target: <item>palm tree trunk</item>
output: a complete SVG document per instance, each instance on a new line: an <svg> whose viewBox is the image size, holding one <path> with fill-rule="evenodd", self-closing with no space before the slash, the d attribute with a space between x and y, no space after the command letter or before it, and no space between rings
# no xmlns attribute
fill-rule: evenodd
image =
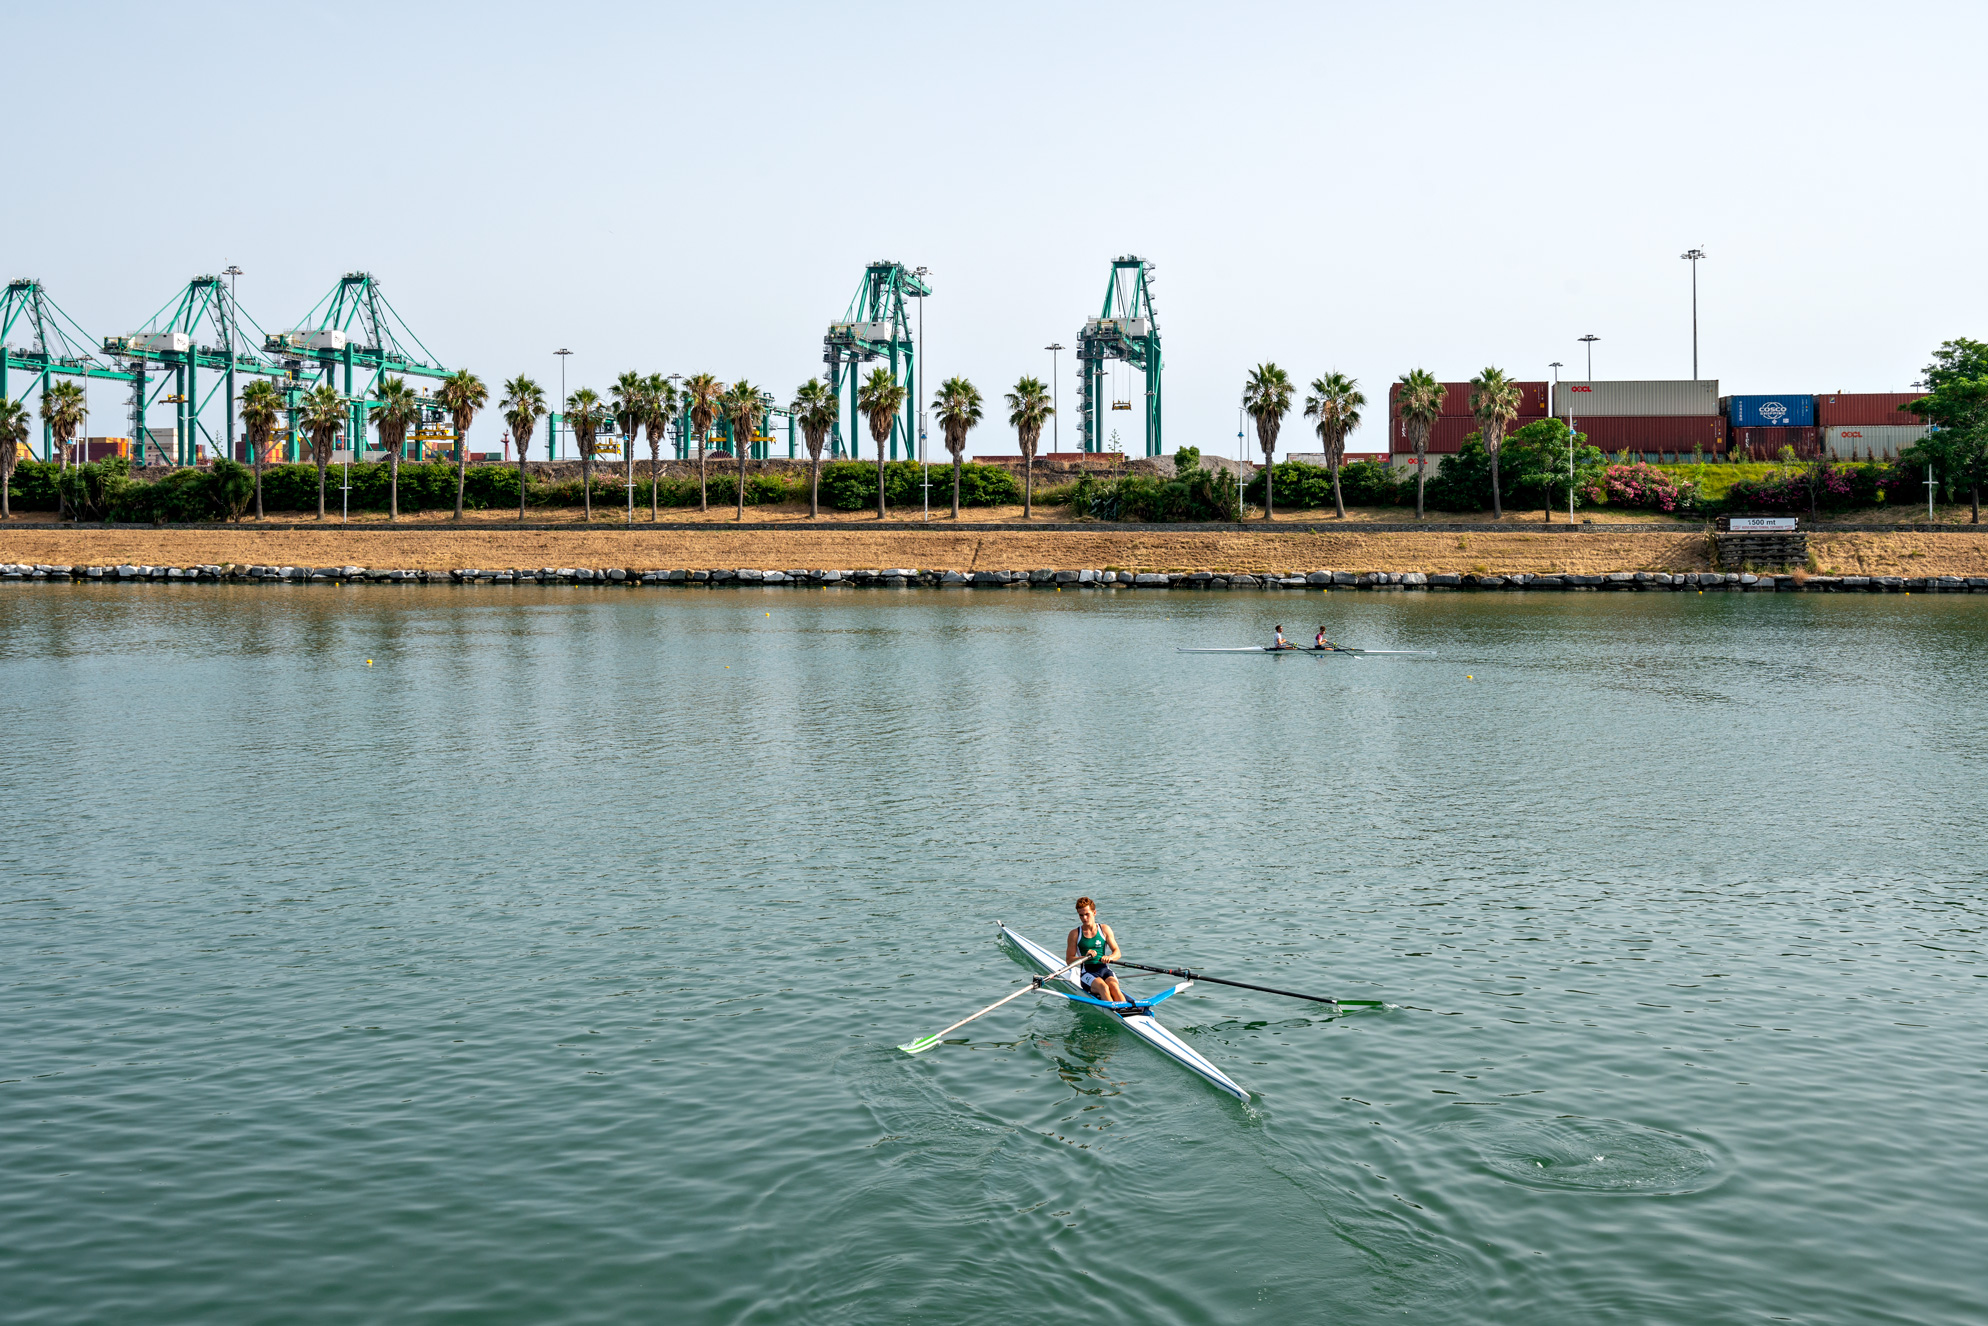
<svg viewBox="0 0 1988 1326"><path fill-rule="evenodd" d="M320 446L319 450L318 467L319 482L318 487L318 520L322 521L326 519L325 505L326 473L328 462L328 456Z"/></svg>
<svg viewBox="0 0 1988 1326"><path fill-rule="evenodd" d="M466 440L463 429L458 429L456 440L457 462L457 485L455 499L454 519L460 522L463 518L463 508L466 479Z"/></svg>
<svg viewBox="0 0 1988 1326"><path fill-rule="evenodd" d="M658 507L659 503L658 480L660 461L660 438L651 441L652 456L650 478L652 505L652 524L658 522Z"/></svg>
<svg viewBox="0 0 1988 1326"><path fill-rule="evenodd" d="M519 520L522 525L526 516L526 484L527 478L526 461L524 449L520 448L519 468L520 488L520 495Z"/></svg>
<svg viewBox="0 0 1988 1326"><path fill-rule="evenodd" d="M1031 450L1025 458L1024 508L1023 519L1032 519L1032 489L1033 467L1033 450Z"/></svg>
<svg viewBox="0 0 1988 1326"><path fill-rule="evenodd" d="M255 502L256 514L258 521L264 520L264 515L262 493L262 477L264 462L259 448L255 460Z"/></svg>
<svg viewBox="0 0 1988 1326"><path fill-rule="evenodd" d="M583 483L583 507L585 521L590 524L591 520L591 438L582 441Z"/></svg>
<svg viewBox="0 0 1988 1326"><path fill-rule="evenodd" d="M1979 525L1980 521L1980 491L1978 482L1970 486L1972 514L1970 523Z"/></svg>
<svg viewBox="0 0 1988 1326"><path fill-rule="evenodd" d="M1493 493L1494 520L1502 520L1500 481L1499 452L1494 449L1491 453L1491 473Z"/></svg>
<svg viewBox="0 0 1988 1326"><path fill-rule="evenodd" d="M1264 492L1265 520L1267 524L1272 520L1273 510L1273 484L1274 474L1271 463L1271 451L1266 449L1265 453L1264 480L1265 494Z"/></svg>
<svg viewBox="0 0 1988 1326"><path fill-rule="evenodd" d="M952 503L952 518L958 521L960 513L960 497L963 460L960 454L956 453L954 459L954 465Z"/></svg>
<svg viewBox="0 0 1988 1326"><path fill-rule="evenodd" d="M735 439L734 448L737 453L737 464L736 521L742 524L746 473L746 444ZM747 434L750 438L750 429Z"/></svg>
<svg viewBox="0 0 1988 1326"><path fill-rule="evenodd" d="M1417 440L1416 450L1417 464L1417 481L1416 517L1419 521L1424 518L1424 494L1426 482L1426 439Z"/></svg>
<svg viewBox="0 0 1988 1326"><path fill-rule="evenodd" d="M1341 520L1347 519L1342 494L1340 480L1339 463L1336 458L1331 468L1332 485L1337 518Z"/></svg>
<svg viewBox="0 0 1988 1326"><path fill-rule="evenodd" d="M819 450L817 449L811 460L810 510L809 519L815 519L818 515L818 487L820 464Z"/></svg>
<svg viewBox="0 0 1988 1326"><path fill-rule="evenodd" d="M880 521L886 519L884 447L882 440L877 440L877 517Z"/></svg>

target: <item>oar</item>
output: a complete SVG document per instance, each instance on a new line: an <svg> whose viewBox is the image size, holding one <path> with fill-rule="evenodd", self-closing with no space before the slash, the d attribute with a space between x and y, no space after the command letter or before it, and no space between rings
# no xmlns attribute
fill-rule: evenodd
<svg viewBox="0 0 1988 1326"><path fill-rule="evenodd" d="M1211 977L1184 969L1149 966L1130 962L1120 958L1114 964L1160 974L1253 990L1320 1003L1345 1007L1385 1007L1385 1001L1339 999L1314 996L1247 983Z"/></svg>
<svg viewBox="0 0 1988 1326"><path fill-rule="evenodd" d="M1060 976L1081 964L1085 959L1080 958L1063 968L1034 979L1031 983L973 1014L931 1035L923 1037L896 1047L908 1054L918 1054L937 1046L947 1034L993 1011L1014 999L1038 989L1043 982Z"/></svg>

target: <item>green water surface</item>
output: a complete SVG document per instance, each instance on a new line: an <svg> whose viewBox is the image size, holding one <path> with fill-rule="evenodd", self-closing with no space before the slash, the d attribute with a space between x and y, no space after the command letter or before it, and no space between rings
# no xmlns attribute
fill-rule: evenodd
<svg viewBox="0 0 1988 1326"><path fill-rule="evenodd" d="M1220 1322L1981 1322L1988 1312L1988 965L1983 965L1988 598L1753 595L1350 595L134 585L0 587L0 808L0 1318L12 1323L513 1322L851 1323ZM1029 995L915 1059L893 1050L1023 983L992 939L996 920L1058 948L1077 893L1095 895L1131 957L1395 1006L1358 1014L1203 984L1163 1004L1162 1018L1256 1097L1233 1102L1097 1015ZM1437 651L1431 658L1180 656L1174 646L1250 643L1326 624L1346 643Z"/></svg>

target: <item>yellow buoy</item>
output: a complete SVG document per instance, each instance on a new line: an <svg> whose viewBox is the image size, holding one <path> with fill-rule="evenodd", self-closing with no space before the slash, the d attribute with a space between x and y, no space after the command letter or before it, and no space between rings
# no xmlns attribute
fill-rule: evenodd
<svg viewBox="0 0 1988 1326"><path fill-rule="evenodd" d="M369 667L373 665L373 660L367 659L365 664Z"/></svg>

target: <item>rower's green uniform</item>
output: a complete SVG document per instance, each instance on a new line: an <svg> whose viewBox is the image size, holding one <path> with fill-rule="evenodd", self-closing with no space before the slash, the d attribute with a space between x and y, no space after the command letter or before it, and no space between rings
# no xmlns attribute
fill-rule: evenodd
<svg viewBox="0 0 1988 1326"><path fill-rule="evenodd" d="M1096 935L1086 938L1080 932L1077 942L1078 949L1084 956L1084 966L1087 971L1095 971L1104 965L1104 955L1110 947L1101 925Z"/></svg>

